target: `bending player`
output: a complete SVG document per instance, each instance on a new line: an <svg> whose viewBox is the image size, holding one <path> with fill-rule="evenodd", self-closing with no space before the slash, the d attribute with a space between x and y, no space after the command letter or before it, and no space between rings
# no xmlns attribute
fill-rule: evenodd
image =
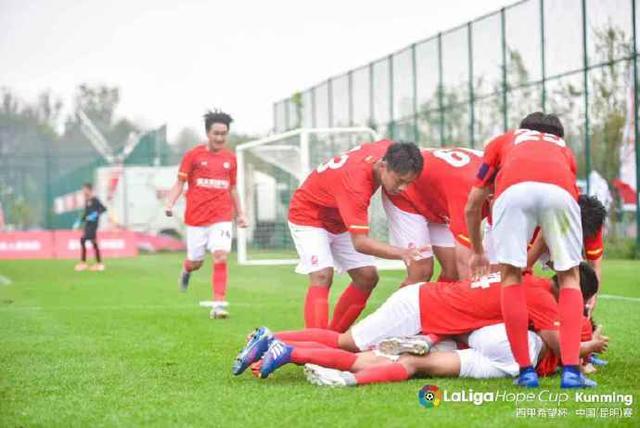
<svg viewBox="0 0 640 428"><path fill-rule="evenodd" d="M407 268L408 272L404 284L430 280L433 273L434 253L442 268L439 281L451 281L470 278L468 262L471 253L468 234L464 216L464 209L469 193L475 182L475 175L481 163L482 152L464 148L451 148L449 149L422 149L424 166L420 177L410 184L402 193L394 195L383 193L383 205L388 217L391 242L396 245L407 248L429 246L428 250L422 252L423 259L413 263ZM487 203L484 212L485 217L489 211Z"/></svg>
<svg viewBox="0 0 640 428"><path fill-rule="evenodd" d="M226 297L228 275L227 270L227 256L231 249L232 237L232 221L235 216L237 227L247 227L247 221L242 211L236 188L236 155L226 148L227 138L232 117L225 113L215 110L204 115L205 128L207 135L207 143L196 146L185 154L180 165L177 180L168 195L165 210L167 216L173 216L173 206L182 193L187 182L185 222L187 226L187 254L179 280L180 288L183 292L187 290L191 273L201 268L207 252L211 252L213 257L212 290L213 298L211 302L200 302L204 306L211 307L210 318L224 318L228 316Z"/></svg>
<svg viewBox="0 0 640 428"><path fill-rule="evenodd" d="M584 303L579 289L580 285L578 266L581 260L582 236L576 179L575 157L564 141L564 129L557 116L536 112L522 119L519 129L497 137L487 145L477 183L470 193L466 209L466 218L474 253L470 260L470 267L476 275L488 270L489 263L485 255L481 239L480 227L482 210L495 184L495 198L492 207L492 237L502 276L502 311L512 351L520 367L519 386L538 387L538 378L529 358L527 344L527 315L523 308L527 299L522 281L522 271L527 265L527 245L536 226L540 227L558 275L560 287L559 307L560 319L560 341L563 365L561 388L593 387L597 384L582 375L579 365L581 322Z"/></svg>
<svg viewBox="0 0 640 428"><path fill-rule="evenodd" d="M408 265L421 256L418 248L400 248L380 242L369 237L368 212L371 197L381 185L390 195L404 191L408 184L417 178L422 170L423 160L419 150L413 143L397 143L387 140L362 144L316 168L295 192L291 201L288 218L289 226L300 260L295 272L309 275L309 286L304 305L305 327L328 328L341 332L346 331L363 310L370 294L378 280L373 256L389 259L401 259ZM347 272L352 280L337 302L331 322L329 322L328 296L333 279L334 270Z"/></svg>

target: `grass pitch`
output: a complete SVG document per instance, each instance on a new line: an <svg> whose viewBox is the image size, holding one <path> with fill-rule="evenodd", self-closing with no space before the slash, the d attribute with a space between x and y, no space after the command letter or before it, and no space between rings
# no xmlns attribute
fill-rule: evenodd
<svg viewBox="0 0 640 428"><path fill-rule="evenodd" d="M266 380L257 380L247 373L239 377L231 376L231 363L250 329L263 324L275 330L302 328L302 306L307 279L293 273L293 267L247 267L230 264L230 320L208 320L208 312L197 303L210 298L210 263L193 275L190 289L185 295L177 292L177 280L182 254L144 255L135 259L109 260L107 272L73 272L74 261L0 261L0 426L317 426L441 426L520 426L542 423L573 426L618 425L640 426L639 405L640 347L638 343L640 324L640 262L606 260L604 267L605 281L595 317L612 339L606 358L610 364L591 377L600 383L595 394L621 393L634 395L630 416L624 403L576 403L573 391L564 403L534 401L518 405L530 416L521 414L513 402L490 402L479 406L469 403L444 402L438 407L426 409L419 405L417 395L423 384L437 385L442 391L523 392L511 385L511 380L418 379L403 383L328 390L307 383L300 367L286 366ZM404 275L400 271L384 271L366 313L376 308L397 286ZM542 389L561 394L558 376L542 380ZM332 295L333 302L347 283L346 277L338 277Z"/></svg>

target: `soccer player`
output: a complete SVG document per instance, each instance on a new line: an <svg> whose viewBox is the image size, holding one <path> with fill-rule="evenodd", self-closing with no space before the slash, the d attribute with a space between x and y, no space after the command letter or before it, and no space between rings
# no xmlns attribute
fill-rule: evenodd
<svg viewBox="0 0 640 428"><path fill-rule="evenodd" d="M423 258L409 265L404 285L430 280L433 272L433 253L442 266L439 282L470 278L468 262L471 251L464 215L464 208L470 191L475 181L475 175L481 163L482 152L464 148L451 148L449 149L422 149L424 166L420 177L407 186L406 190L396 195L383 194L383 205L388 217L391 242L401 247L429 247L422 254ZM484 215L489 213L487 204Z"/></svg>
<svg viewBox="0 0 640 428"><path fill-rule="evenodd" d="M411 336L418 334L426 335L418 343L409 341L408 348L417 345L428 351L434 344L433 335L439 338L466 334L483 327L503 322L500 301L501 287L499 274L491 274L476 281L466 280L453 283L419 283L404 287L392 294L383 305L370 315L352 327L348 332L339 334L330 330L310 329L275 333L275 338L283 342L314 342L352 352L360 352L369 350L391 338ZM546 279L527 274L523 278L527 300L524 310L534 329L556 355L560 355L557 330L559 317L557 301L558 289L558 278ZM292 350L274 340L274 336L264 327L255 332L236 359L233 371L237 376L265 354L260 376L265 377L279 366L291 361ZM598 283L594 271L584 262L580 267L580 284L585 301L597 291ZM402 353L405 344L401 343L395 353Z"/></svg>
<svg viewBox="0 0 640 428"><path fill-rule="evenodd" d="M378 279L373 256L389 259L402 259L407 266L420 256L418 248L399 248L369 238L368 211L371 197L381 185L390 194L398 193L419 176L424 161L416 144L384 140L357 146L346 153L335 157L315 169L295 192L290 203L288 218L289 226L300 260L295 272L308 275L310 283L304 305L305 327L328 328L342 333L357 319ZM337 302L331 323L328 319L328 295L333 279L334 269L347 272L352 280Z"/></svg>
<svg viewBox="0 0 640 428"><path fill-rule="evenodd" d="M235 217L237 227L247 227L247 221L243 213L236 189L236 158L234 153L226 148L228 135L232 118L222 111L209 111L204 116L204 120L207 142L196 146L185 154L180 165L177 180L169 192L165 208L166 215L171 217L174 204L183 192L184 184L188 183L186 198L185 222L187 226L187 254L179 280L180 288L183 292L187 290L191 273L201 268L207 251L211 252L213 257L212 290L213 298L211 302L200 302L204 306L211 307L210 318L226 318L228 314L226 296L228 276L227 269L227 256L231 249L232 239L232 221Z"/></svg>
<svg viewBox="0 0 640 428"><path fill-rule="evenodd" d="M96 263L88 269L95 271L104 271L105 266L102 262L101 255L97 240L97 232L100 215L106 212L106 208L101 202L93 193L93 185L85 182L82 189L85 200L85 208L80 220L85 223L82 237L80 238L81 250L81 262L75 266L75 271L85 271L88 267L86 260L86 241L91 242L95 253Z"/></svg>
<svg viewBox="0 0 640 428"><path fill-rule="evenodd" d="M525 117L517 130L508 132L492 140L486 148L477 183L470 193L466 209L466 218L474 253L470 260L470 267L475 274L485 272L489 265L481 241L480 225L482 208L495 185L495 197L492 207L492 238L502 277L502 312L513 354L520 367L520 374L516 384L527 387L538 387L538 376L532 366L527 345L527 315L524 309L527 298L522 281L522 271L527 265L527 245L536 226L540 226L544 239L548 246L559 280L560 342L563 366L561 388L593 387L597 384L583 376L579 368L580 336L584 303L581 296L578 266L581 262L582 236L576 179L575 157L564 141L564 128L556 115L535 112Z"/></svg>

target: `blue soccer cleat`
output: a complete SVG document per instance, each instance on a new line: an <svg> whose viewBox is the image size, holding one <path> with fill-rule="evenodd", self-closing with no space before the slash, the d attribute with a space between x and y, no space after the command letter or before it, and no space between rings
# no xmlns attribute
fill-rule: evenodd
<svg viewBox="0 0 640 428"><path fill-rule="evenodd" d="M245 346L236 357L232 369L232 373L235 375L239 375L245 371L250 365L259 360L268 349L269 349L271 342L275 340L270 330L266 327L260 327L253 332L249 337L246 345Z"/></svg>
<svg viewBox="0 0 640 428"><path fill-rule="evenodd" d="M285 343L276 339L272 342L264 356L262 362L262 366L260 370L260 378L266 378L279 367L290 362L293 349L293 347L285 344Z"/></svg>
<svg viewBox="0 0 640 428"><path fill-rule="evenodd" d="M179 288L181 292L186 292L188 288L189 284L190 276L190 272L183 270L180 275L178 283L179 283Z"/></svg>
<svg viewBox="0 0 640 428"><path fill-rule="evenodd" d="M590 388L598 386L596 382L587 378L580 372L579 368L573 367L564 367L561 376L561 388Z"/></svg>
<svg viewBox="0 0 640 428"><path fill-rule="evenodd" d="M606 366L608 363L608 361L602 359L596 354L591 354L589 358L589 362L595 366Z"/></svg>
<svg viewBox="0 0 640 428"><path fill-rule="evenodd" d="M527 388L534 388L539 387L539 381L538 376L534 368L528 367L522 370L521 370L520 374L517 379L514 380L514 385L515 385Z"/></svg>

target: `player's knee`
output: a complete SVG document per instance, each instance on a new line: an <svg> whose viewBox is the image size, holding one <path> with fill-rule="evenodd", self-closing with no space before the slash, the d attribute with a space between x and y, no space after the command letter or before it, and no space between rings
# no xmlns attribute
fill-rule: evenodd
<svg viewBox="0 0 640 428"><path fill-rule="evenodd" d="M204 261L196 261L186 260L184 265L185 265L186 270L190 272L198 270L202 266L203 262Z"/></svg>
<svg viewBox="0 0 640 428"><path fill-rule="evenodd" d="M214 251L213 254L213 259L214 263L223 263L227 261L227 259L228 253L224 251Z"/></svg>
<svg viewBox="0 0 640 428"><path fill-rule="evenodd" d="M364 290L370 291L374 289L377 284L379 280L379 276L377 270L373 268L361 270L353 279L354 283Z"/></svg>
<svg viewBox="0 0 640 428"><path fill-rule="evenodd" d="M362 351L356 345L350 330L340 334L338 338L338 346L340 349L352 352L358 352Z"/></svg>
<svg viewBox="0 0 640 428"><path fill-rule="evenodd" d="M310 280L312 285L317 286L321 286L330 287L332 283L333 277L333 269L324 269L320 271L309 273Z"/></svg>

